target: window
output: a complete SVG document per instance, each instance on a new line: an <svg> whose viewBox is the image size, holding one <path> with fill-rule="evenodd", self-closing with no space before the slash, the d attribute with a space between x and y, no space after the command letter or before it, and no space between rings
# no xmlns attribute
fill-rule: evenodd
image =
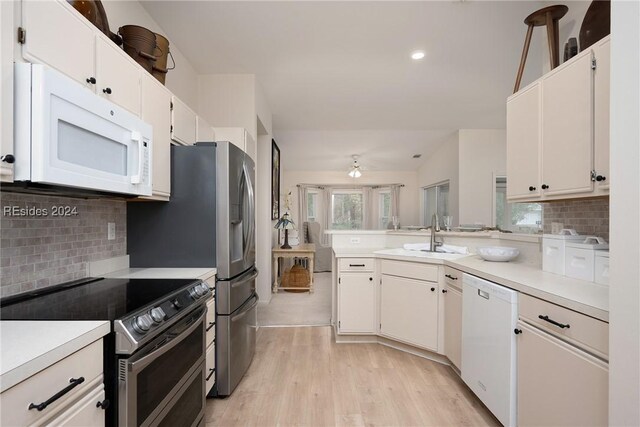
<svg viewBox="0 0 640 427"><path fill-rule="evenodd" d="M449 215L449 182L443 183L424 188L424 221L426 226L431 225L431 219L434 213L437 213L439 218L440 226L444 228L444 216Z"/></svg>
<svg viewBox="0 0 640 427"><path fill-rule="evenodd" d="M317 191L307 191L307 221L312 222L318 222L318 199L319 195Z"/></svg>
<svg viewBox="0 0 640 427"><path fill-rule="evenodd" d="M332 215L331 222L331 228L338 230L359 229L363 229L363 192L360 190L333 190L331 200L332 205L331 208Z"/></svg>
<svg viewBox="0 0 640 427"><path fill-rule="evenodd" d="M378 228L383 229L387 229L388 225L391 220L391 191L380 191L378 199L378 211L379 215Z"/></svg>
<svg viewBox="0 0 640 427"><path fill-rule="evenodd" d="M501 229L524 233L535 233L542 229L542 205L538 203L508 203L506 197L506 177L497 177L495 183L496 195L495 199L496 203L495 210L495 225Z"/></svg>

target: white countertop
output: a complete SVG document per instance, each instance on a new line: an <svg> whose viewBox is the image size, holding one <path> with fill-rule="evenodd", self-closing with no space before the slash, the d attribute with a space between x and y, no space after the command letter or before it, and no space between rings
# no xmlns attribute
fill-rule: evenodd
<svg viewBox="0 0 640 427"><path fill-rule="evenodd" d="M526 264L515 262L489 262L482 259L478 256L471 256L452 261L447 261L446 264L452 267L530 295L579 312L604 321L609 322L609 287L591 282L571 278L547 272Z"/></svg>
<svg viewBox="0 0 640 427"><path fill-rule="evenodd" d="M506 262L488 262L476 255L434 254L418 251L408 251L400 248L394 249L366 248L333 248L336 257L369 257L435 264L444 264L468 273L550 302L607 322L609 321L609 287L591 282L571 278L547 272L538 267L516 261Z"/></svg>
<svg viewBox="0 0 640 427"><path fill-rule="evenodd" d="M22 321L0 321L0 392L4 391L42 370L108 334L111 330L109 321Z"/></svg>
<svg viewBox="0 0 640 427"><path fill-rule="evenodd" d="M217 272L217 268L128 268L126 269L118 270L103 275L103 277L110 278L153 279L200 279L204 280L214 276Z"/></svg>

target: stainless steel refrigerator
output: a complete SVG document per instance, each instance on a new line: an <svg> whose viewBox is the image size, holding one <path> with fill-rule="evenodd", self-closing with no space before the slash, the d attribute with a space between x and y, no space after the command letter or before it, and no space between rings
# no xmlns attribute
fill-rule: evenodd
<svg viewBox="0 0 640 427"><path fill-rule="evenodd" d="M258 272L255 265L255 163L241 149L228 142L202 142L192 146L171 146L171 197L169 202L143 202L129 203L127 207L128 249L131 267L216 267L216 387L208 394L226 396L234 390L251 363L255 352L258 297L254 288Z"/></svg>

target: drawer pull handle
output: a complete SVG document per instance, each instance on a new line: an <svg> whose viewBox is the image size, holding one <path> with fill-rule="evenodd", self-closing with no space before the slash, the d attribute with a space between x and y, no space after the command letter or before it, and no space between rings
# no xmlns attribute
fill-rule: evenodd
<svg viewBox="0 0 640 427"><path fill-rule="evenodd" d="M554 325L563 329L566 328L570 328L570 325L568 324L562 324L552 319L551 319L546 315L539 315L538 318Z"/></svg>
<svg viewBox="0 0 640 427"><path fill-rule="evenodd" d="M349 264L350 267L365 267L365 264Z"/></svg>
<svg viewBox="0 0 640 427"><path fill-rule="evenodd" d="M70 380L70 385L69 385L60 391L55 394L43 403L37 404L31 403L28 408L28 410L35 409L39 411L43 410L52 403L69 392L74 388L85 381L85 377L80 377L76 379L72 378Z"/></svg>
<svg viewBox="0 0 640 427"><path fill-rule="evenodd" d="M215 372L215 368L210 368L209 371L210 371L205 381L208 381Z"/></svg>
<svg viewBox="0 0 640 427"><path fill-rule="evenodd" d="M207 327L206 330L207 331L209 331L214 325L215 327L215 322L209 322Z"/></svg>
<svg viewBox="0 0 640 427"><path fill-rule="evenodd" d="M446 274L445 277L450 279L453 280L457 280L457 277L451 276L453 275Z"/></svg>
<svg viewBox="0 0 640 427"><path fill-rule="evenodd" d="M106 399L101 402L100 401L96 403L96 407L106 410L110 405L110 401L107 399Z"/></svg>
<svg viewBox="0 0 640 427"><path fill-rule="evenodd" d="M514 334L519 335L517 334L522 334L522 330L520 329L516 329L518 328L514 329Z"/></svg>

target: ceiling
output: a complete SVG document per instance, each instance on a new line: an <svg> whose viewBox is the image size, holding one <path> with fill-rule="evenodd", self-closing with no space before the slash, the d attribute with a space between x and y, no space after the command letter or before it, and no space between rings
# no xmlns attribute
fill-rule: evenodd
<svg viewBox="0 0 640 427"><path fill-rule="evenodd" d="M325 152L328 147L347 159L352 154L363 154L362 162L365 167L367 154L378 146L384 153L370 168L388 170L422 149L423 159L455 129L505 128L505 99L511 93L526 31L523 18L541 6L540 2L518 1L411 1L355 1L351 2L317 1L250 2L240 1L149 1L142 4L200 74L219 73L254 73L263 88L273 115L274 132L281 146L292 154L299 151L305 156L283 157L283 167L290 167L289 161L305 168L336 168L331 162L320 164L314 159L331 158ZM527 83L540 76L542 67L541 37L534 37L523 82ZM410 52L421 49L427 54L421 61L412 61ZM535 35L545 32L539 27Z"/></svg>

